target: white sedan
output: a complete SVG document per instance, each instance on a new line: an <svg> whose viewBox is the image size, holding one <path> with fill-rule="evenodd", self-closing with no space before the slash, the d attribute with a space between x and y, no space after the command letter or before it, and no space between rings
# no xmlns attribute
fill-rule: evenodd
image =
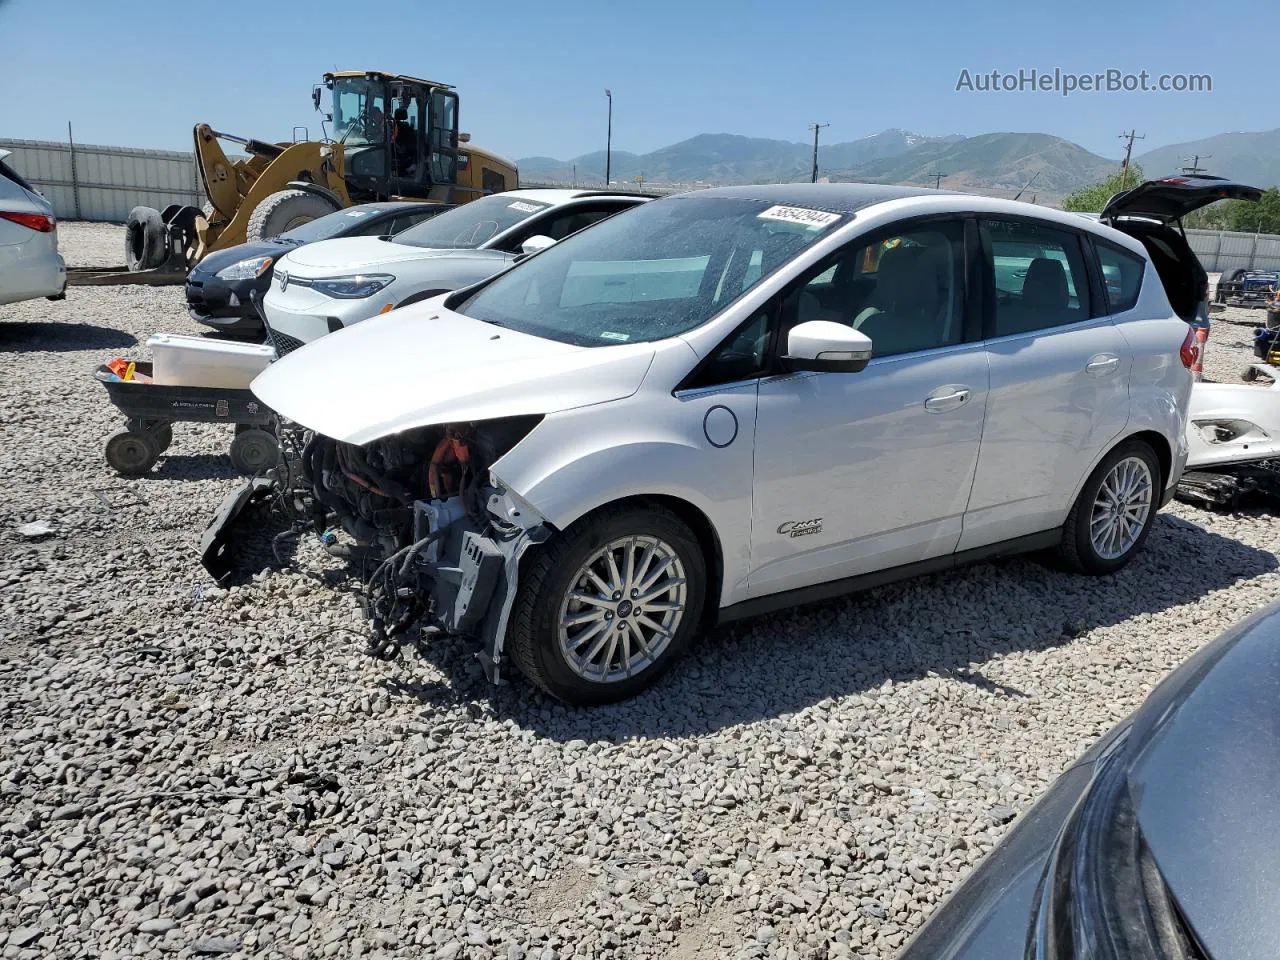
<svg viewBox="0 0 1280 960"><path fill-rule="evenodd" d="M507 268L523 253L532 253L611 215L644 202L645 196L584 190L528 189L496 194L468 203L390 238L356 237L316 242L291 252L276 264L273 282L263 301L272 340L282 355L319 337L396 308L473 284Z"/></svg>
<svg viewBox="0 0 1280 960"><path fill-rule="evenodd" d="M65 264L57 249L56 219L51 204L18 174L6 161L12 152L0 148L0 305L38 298L60 299L64 295L67 279Z"/></svg>
<svg viewBox="0 0 1280 960"><path fill-rule="evenodd" d="M476 287L445 295L334 335L274 364L252 383L264 403L309 431L300 473L319 515L388 558L370 580L371 612L380 649L418 619L436 632L475 637L491 679L510 663L550 694L578 704L616 700L645 688L709 625L976 560L1025 551L1050 551L1076 572L1110 574L1136 556L1187 462L1185 427L1196 349L1142 243L1109 226L1025 203L893 186L822 184L720 188L656 200L556 245Z"/></svg>

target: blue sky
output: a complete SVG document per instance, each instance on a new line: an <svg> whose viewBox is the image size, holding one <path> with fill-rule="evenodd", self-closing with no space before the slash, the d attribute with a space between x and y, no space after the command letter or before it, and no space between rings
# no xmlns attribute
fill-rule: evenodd
<svg viewBox="0 0 1280 960"><path fill-rule="evenodd" d="M540 154L566 158L604 147L606 86L614 92L614 146L643 153L705 131L804 141L810 121L829 122L823 142L851 140L893 126L928 134L1036 131L1062 136L1109 157L1121 154L1120 131L1133 127L1147 135L1138 150L1226 131L1275 128L1276 57L1265 54L1269 29L1242 33L1231 25L1278 24L1274 4L1240 0L1226 13L1188 2L936 3L929 0L770 0L660 0L631 4L562 0L437 3L409 0L308 0L304 3L237 0L0 0L0 134L15 137L64 140L69 119L80 142L188 149L193 122L262 139L288 139L294 123L319 128L309 100L311 85L330 69L385 69L453 83L460 90L462 126L478 143L513 158ZM1083 73L1106 70L1212 74L1213 93L999 93L957 93L959 71L1054 69Z"/></svg>

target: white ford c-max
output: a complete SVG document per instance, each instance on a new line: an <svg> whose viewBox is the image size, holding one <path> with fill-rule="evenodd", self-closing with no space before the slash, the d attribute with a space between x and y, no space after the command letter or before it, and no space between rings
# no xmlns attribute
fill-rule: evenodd
<svg viewBox="0 0 1280 960"><path fill-rule="evenodd" d="M652 201L574 235L485 283L414 305L329 336L271 366L252 385L262 401L304 428L301 475L319 526L341 527L386 560L369 581L376 637L385 642L415 623L480 640L484 667L495 680L508 661L552 695L577 703L616 700L646 687L707 625L985 557L1051 549L1071 568L1094 575L1117 570L1137 553L1187 460L1184 429L1195 347L1189 326L1175 314L1142 244L1100 222L1011 201L890 186L834 184L719 188Z"/></svg>

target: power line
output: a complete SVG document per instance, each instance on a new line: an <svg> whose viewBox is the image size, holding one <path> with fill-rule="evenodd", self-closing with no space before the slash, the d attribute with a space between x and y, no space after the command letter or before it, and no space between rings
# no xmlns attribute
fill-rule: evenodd
<svg viewBox="0 0 1280 960"><path fill-rule="evenodd" d="M1129 170L1133 145L1135 139L1145 139L1145 135L1137 135L1135 130L1131 130L1118 136L1122 139L1127 139L1126 153L1122 164L1120 189L1124 190L1127 186L1128 172Z"/></svg>
<svg viewBox="0 0 1280 960"><path fill-rule="evenodd" d="M818 146L819 130L830 125L829 123L821 123L815 122L808 127L813 132L814 138L811 177L811 182L816 183L818 170Z"/></svg>
<svg viewBox="0 0 1280 960"><path fill-rule="evenodd" d="M933 176L935 183L934 189L940 189L940 181L950 174L943 172L936 172L927 176Z"/></svg>
<svg viewBox="0 0 1280 960"><path fill-rule="evenodd" d="M1200 159L1210 159L1214 155L1203 155L1197 154L1189 158L1183 158L1184 164L1182 168L1182 173L1188 175L1198 175L1207 172L1207 168L1199 167L1198 163ZM1186 161L1190 161L1189 165Z"/></svg>

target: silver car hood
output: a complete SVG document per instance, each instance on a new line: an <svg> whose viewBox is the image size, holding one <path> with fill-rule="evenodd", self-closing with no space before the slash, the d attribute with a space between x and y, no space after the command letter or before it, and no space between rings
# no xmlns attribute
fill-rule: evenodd
<svg viewBox="0 0 1280 960"><path fill-rule="evenodd" d="M321 434L358 445L424 425L551 413L624 398L636 393L652 361L655 349L649 343L584 347L524 334L445 310L442 297L396 310L321 338L275 362L251 383L253 393L279 414Z"/></svg>

